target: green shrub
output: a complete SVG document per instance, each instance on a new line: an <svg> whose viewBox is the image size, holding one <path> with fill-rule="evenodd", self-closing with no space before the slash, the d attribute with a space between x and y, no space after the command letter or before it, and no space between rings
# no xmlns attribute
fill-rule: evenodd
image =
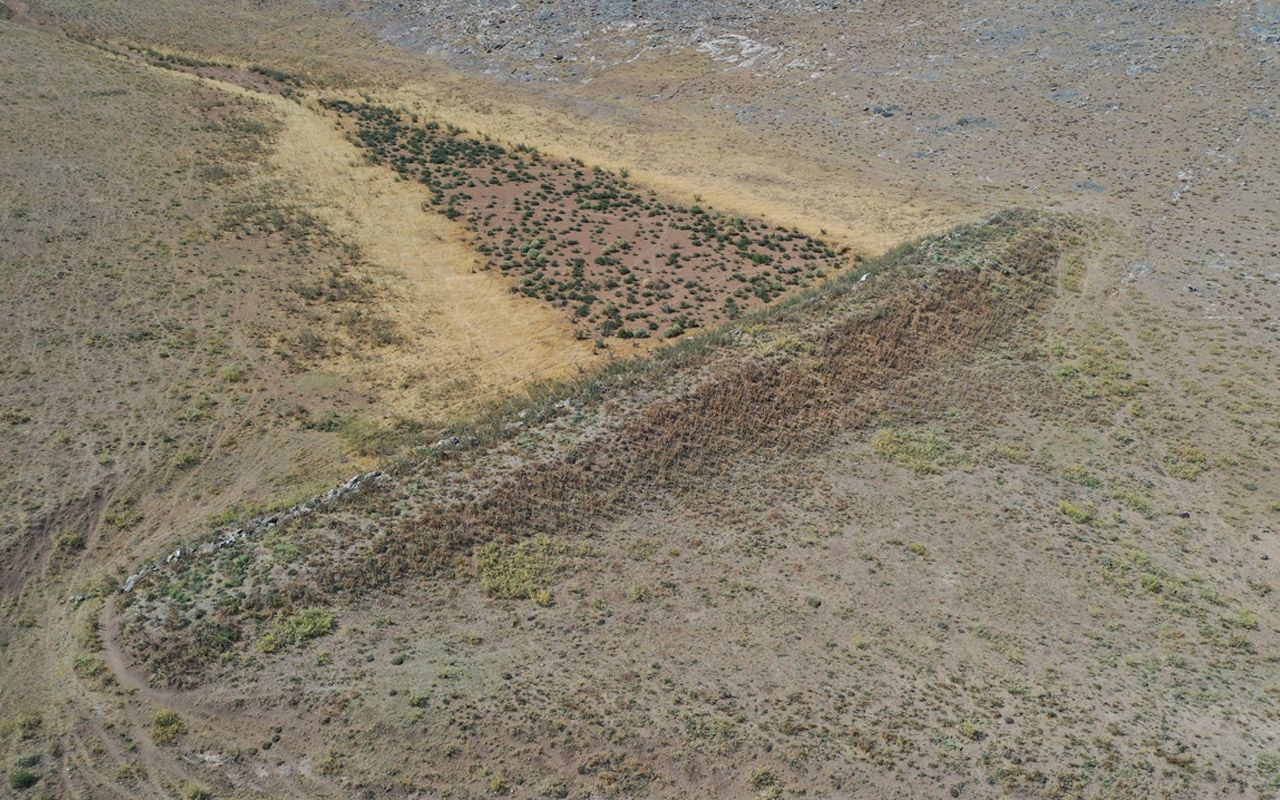
<svg viewBox="0 0 1280 800"><path fill-rule="evenodd" d="M1116 500L1132 510L1147 516L1152 510L1150 501L1138 491L1127 487L1114 487L1108 493L1108 497Z"/></svg>
<svg viewBox="0 0 1280 800"><path fill-rule="evenodd" d="M1078 506L1064 499L1059 502L1058 508L1060 512L1076 523L1087 524L1091 522L1094 518L1094 511L1091 507L1085 506Z"/></svg>
<svg viewBox="0 0 1280 800"><path fill-rule="evenodd" d="M648 561L655 555L658 549L658 543L650 539L637 539L629 544L627 548L627 554L631 559L639 561Z"/></svg>
<svg viewBox="0 0 1280 800"><path fill-rule="evenodd" d="M872 439L871 447L881 458L906 466L919 475L942 473L946 468L965 466L963 456L955 450L949 442L939 436L926 431L901 431L886 427L877 432Z"/></svg>
<svg viewBox="0 0 1280 800"><path fill-rule="evenodd" d="M16 725L19 734L19 738L23 740L33 739L39 734L43 726L43 721L40 715L31 713L24 713L18 719Z"/></svg>
<svg viewBox="0 0 1280 800"><path fill-rule="evenodd" d="M983 732L972 720L963 720L958 724L957 729L961 736L972 741L976 741L981 739L985 736Z"/></svg>
<svg viewBox="0 0 1280 800"><path fill-rule="evenodd" d="M757 789L762 789L773 786L777 783L777 778L775 773L765 768L752 768L748 777L752 788Z"/></svg>
<svg viewBox="0 0 1280 800"><path fill-rule="evenodd" d="M213 794L207 789L197 784L188 782L183 785L182 796L183 800L210 800Z"/></svg>
<svg viewBox="0 0 1280 800"><path fill-rule="evenodd" d="M1203 452L1192 446L1186 446L1175 449L1166 459L1168 465L1168 474L1173 477L1185 480L1193 480L1207 469L1207 458Z"/></svg>
<svg viewBox="0 0 1280 800"><path fill-rule="evenodd" d="M85 545L85 539L82 533L68 529L59 533L55 540L55 548L60 555L68 555L83 550Z"/></svg>
<svg viewBox="0 0 1280 800"><path fill-rule="evenodd" d="M184 730L183 722L177 712L170 709L161 709L154 714L152 718L150 733L153 742L160 746L173 744Z"/></svg>
<svg viewBox="0 0 1280 800"><path fill-rule="evenodd" d="M548 585L568 567L568 556L585 554L582 547L575 548L544 535L540 535L531 539L513 544L492 542L477 550L477 567L482 590L490 596L508 599L532 599L540 605L550 605L553 600Z"/></svg>
<svg viewBox="0 0 1280 800"><path fill-rule="evenodd" d="M17 769L10 774L9 782L12 789L17 790L21 790L29 788L33 786L39 781L40 777L37 773L24 769Z"/></svg>
<svg viewBox="0 0 1280 800"><path fill-rule="evenodd" d="M272 653L286 646L296 646L305 641L332 633L336 620L334 613L330 610L312 607L304 609L296 614L276 620L272 628L258 641L258 648L265 653Z"/></svg>
<svg viewBox="0 0 1280 800"><path fill-rule="evenodd" d="M1061 470L1062 476L1071 482L1093 488L1100 486L1101 482L1097 476L1089 472L1083 465L1076 463L1072 463L1064 466Z"/></svg>

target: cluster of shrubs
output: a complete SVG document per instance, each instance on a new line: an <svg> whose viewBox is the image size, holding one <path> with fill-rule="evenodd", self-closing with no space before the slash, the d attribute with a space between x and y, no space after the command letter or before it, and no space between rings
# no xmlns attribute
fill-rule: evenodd
<svg viewBox="0 0 1280 800"><path fill-rule="evenodd" d="M458 129L383 106L325 99L321 104L350 122L350 135L373 162L388 165L404 179L420 182L430 190L431 204L448 218L461 220L475 236L477 249L487 257L488 265L515 279L514 291L556 305L579 327L582 335L625 338L672 337L699 326L733 318L746 309L769 303L789 290L810 285L848 265L847 253L798 231L665 200L628 182L626 174L542 156L536 149L520 145L508 148Z"/></svg>

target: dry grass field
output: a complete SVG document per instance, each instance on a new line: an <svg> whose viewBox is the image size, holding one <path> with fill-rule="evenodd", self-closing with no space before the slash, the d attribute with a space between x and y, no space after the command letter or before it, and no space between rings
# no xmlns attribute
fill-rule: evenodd
<svg viewBox="0 0 1280 800"><path fill-rule="evenodd" d="M816 4L780 0L701 4L231 2L5 1L0 10L0 354L0 464L0 796L43 798L816 798L876 797L1169 798L1280 797L1280 266L1280 144L1274 58L1280 19L1266 4L1066 7Z"/></svg>

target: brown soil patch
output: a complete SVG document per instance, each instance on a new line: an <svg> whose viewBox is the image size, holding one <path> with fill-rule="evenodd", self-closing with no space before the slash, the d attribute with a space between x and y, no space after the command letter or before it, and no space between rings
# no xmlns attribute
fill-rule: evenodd
<svg viewBox="0 0 1280 800"><path fill-rule="evenodd" d="M431 121L420 125L389 108L330 100L323 105L344 115L353 137L379 162L393 167L404 179L427 187L433 205L448 217L463 220L490 267L520 281L513 291L549 302L578 327L578 337L613 336L625 339L672 338L689 329L718 323L839 272L853 263L854 258L796 230L672 202L598 167L546 157L527 147L507 148Z"/></svg>

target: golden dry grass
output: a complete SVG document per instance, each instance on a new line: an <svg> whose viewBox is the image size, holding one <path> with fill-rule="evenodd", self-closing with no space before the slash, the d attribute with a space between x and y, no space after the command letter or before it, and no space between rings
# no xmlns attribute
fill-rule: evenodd
<svg viewBox="0 0 1280 800"><path fill-rule="evenodd" d="M871 179L848 163L820 158L818 153L793 153L715 120L681 112L680 107L649 103L642 110L613 108L607 117L589 111L609 89L594 85L580 103L551 101L479 77L435 70L429 80L409 81L395 88L370 93L381 102L426 114L503 141L526 144L560 158L576 158L611 169L627 168L634 179L690 204L700 200L723 211L769 220L816 236L826 231L826 238L864 254L878 254L906 239L947 228L973 217L979 207L966 198L939 193L926 197L904 195L886 182ZM679 82L683 72L699 69L691 57L646 64L646 70L612 75L609 87L623 98L645 97L657 87Z"/></svg>
<svg viewBox="0 0 1280 800"><path fill-rule="evenodd" d="M524 143L561 158L576 157L612 169L626 167L637 180L690 204L696 195L721 210L766 219L817 236L825 228L830 239L866 255L880 253L904 239L948 228L994 206L970 193L936 187L925 195L896 177L891 166L830 156L817 149L799 149L676 103L654 100L705 74L706 60L693 52L621 67L585 86L569 83L516 87L491 77L458 72L436 61L386 45L349 18L314 13L300 0L281 0L266 15L246 3L219 6L183 2L161 10L115 0L72 3L62 0L41 0L33 9L77 30L110 40L140 42L243 63L263 62L319 80L333 94L344 88L379 102L406 107L503 141ZM730 92L749 92L754 86L750 73L723 76ZM270 41L270 53L263 53L261 41Z"/></svg>
<svg viewBox="0 0 1280 800"><path fill-rule="evenodd" d="M182 72L156 69L167 79L193 80L238 96L249 97L268 106L281 124L270 158L271 169L299 188L306 206L344 240L358 245L378 283L387 289L381 312L392 316L407 335L403 345L380 352L376 360L346 354L323 361L322 366L383 398L388 415L442 423L458 415L474 411L535 381L567 376L600 362L590 342L575 339L571 327L550 309L533 300L516 295L501 276L480 269L480 263L463 238L462 228L428 211L430 193L419 184L401 181L390 171L367 162L326 113L305 103Z"/></svg>
<svg viewBox="0 0 1280 800"><path fill-rule="evenodd" d="M369 261L384 272L392 293L386 308L410 334L408 343L374 364L343 358L333 368L381 390L390 412L443 420L518 390L529 381L566 376L600 361L589 342L575 340L569 326L548 307L514 294L501 276L480 270L476 257L463 240L460 228L423 208L430 195L421 185L398 181L389 170L366 164L328 117L278 97L273 103L285 122L272 162L306 189L318 212L342 237L359 244Z"/></svg>

